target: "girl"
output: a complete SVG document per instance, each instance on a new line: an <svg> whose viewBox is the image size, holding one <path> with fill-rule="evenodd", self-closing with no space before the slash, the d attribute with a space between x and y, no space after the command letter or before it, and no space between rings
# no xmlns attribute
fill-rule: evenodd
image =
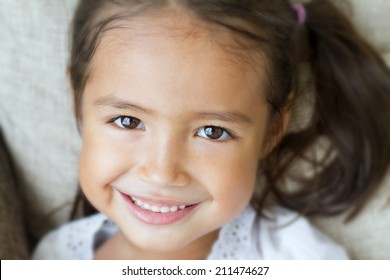
<svg viewBox="0 0 390 280"><path fill-rule="evenodd" d="M360 211L385 174L390 159L389 112L390 72L375 52L358 34L345 17L330 3L324 0L292 5L287 0L209 1L194 0L148 1L120 0L81 0L74 17L70 77L73 90L77 117L83 141L79 170L81 189L93 207L83 200L85 217L49 234L37 247L33 258L126 259L307 259L347 258L345 252L306 221L301 215L320 215L340 213L352 205L350 219ZM293 103L302 93L299 65L309 63L316 89L313 114L306 127L296 131L286 132ZM322 157L316 160L308 157L307 152L320 138L328 141ZM299 177L291 171L299 159L306 159L313 167L311 177L306 173ZM265 208L266 197L271 197L284 207Z"/></svg>

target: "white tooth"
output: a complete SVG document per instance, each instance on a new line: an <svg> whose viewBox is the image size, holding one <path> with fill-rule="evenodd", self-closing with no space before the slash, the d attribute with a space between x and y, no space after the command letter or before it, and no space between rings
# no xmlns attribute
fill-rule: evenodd
<svg viewBox="0 0 390 280"><path fill-rule="evenodd" d="M161 211L160 207L154 206L155 205L151 206L151 209L149 209L153 212L161 212Z"/></svg>
<svg viewBox="0 0 390 280"><path fill-rule="evenodd" d="M143 206L144 209L149 210L151 209L150 205L148 203L144 203Z"/></svg>
<svg viewBox="0 0 390 280"><path fill-rule="evenodd" d="M175 212L179 210L179 209L182 210L186 208L186 205L172 206L171 207L165 206L161 207L153 205L151 205L139 199L132 196L131 197L131 198L136 205L143 209L151 211L157 213L164 213Z"/></svg>

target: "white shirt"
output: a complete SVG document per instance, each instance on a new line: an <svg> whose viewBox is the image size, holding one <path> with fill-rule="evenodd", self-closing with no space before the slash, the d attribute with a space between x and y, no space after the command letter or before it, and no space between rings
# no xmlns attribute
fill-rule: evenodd
<svg viewBox="0 0 390 280"><path fill-rule="evenodd" d="M291 211L280 207L272 207L266 211L267 216L273 219L261 218L259 222L255 222L255 211L249 206L245 211L230 223L222 227L207 259L245 259L249 260L260 259L344 259L348 258L346 251L309 223L306 219ZM118 230L115 224L108 219L104 214L100 213L66 224L46 235L38 245L33 254L33 259L84 259L88 260L93 259L96 249Z"/></svg>

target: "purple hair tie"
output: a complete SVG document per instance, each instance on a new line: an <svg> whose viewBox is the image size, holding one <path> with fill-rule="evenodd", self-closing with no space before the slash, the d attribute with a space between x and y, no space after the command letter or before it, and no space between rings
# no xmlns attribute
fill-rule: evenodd
<svg viewBox="0 0 390 280"><path fill-rule="evenodd" d="M305 23L306 19L306 10L303 4L301 3L296 3L292 5L295 11L297 16L298 24L302 25L303 24Z"/></svg>

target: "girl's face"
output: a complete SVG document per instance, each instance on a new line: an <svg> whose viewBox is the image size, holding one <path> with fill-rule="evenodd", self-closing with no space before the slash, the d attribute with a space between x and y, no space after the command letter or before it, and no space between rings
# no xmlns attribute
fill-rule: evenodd
<svg viewBox="0 0 390 280"><path fill-rule="evenodd" d="M264 72L261 61L253 62L236 48L227 31L207 28L200 23L182 16L168 19L154 17L153 20L142 18L132 20L131 27L113 29L104 34L92 62L90 75L83 95L81 124L83 141L80 163L80 179L83 190L94 206L113 220L133 248L162 253L176 252L215 238L217 230L240 214L248 204L254 189L258 162L261 157L268 115L264 95Z"/></svg>

